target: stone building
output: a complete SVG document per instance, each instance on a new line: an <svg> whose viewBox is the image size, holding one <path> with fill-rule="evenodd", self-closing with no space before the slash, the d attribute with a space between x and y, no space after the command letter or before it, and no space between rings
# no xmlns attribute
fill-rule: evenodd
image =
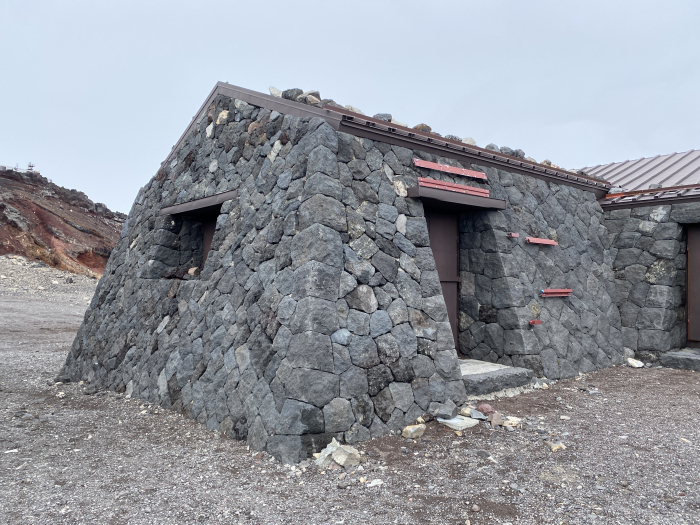
<svg viewBox="0 0 700 525"><path fill-rule="evenodd" d="M469 374L467 358L502 365L492 373L522 384L534 375L559 379L623 362L626 353L677 349L685 345L683 322L686 230L678 225L695 219L695 203L629 208L626 194L609 200L610 181L528 160L522 151L492 146L482 149L452 136L442 137L423 124L409 129L383 113L372 118L300 90L288 90L273 97L219 82L154 178L140 190L60 376L127 393L181 412L226 435L236 437L287 462L296 462L336 437L352 444L402 428L426 412L448 414L494 374Z"/></svg>
<svg viewBox="0 0 700 525"><path fill-rule="evenodd" d="M635 351L639 357L652 360L664 353L686 347L700 348L700 149L686 152L584 168L585 173L606 178L615 186L602 202L613 248L616 252L613 266L615 281L615 300L620 312L623 345ZM672 355L665 358L667 363L679 365L678 356Z"/></svg>

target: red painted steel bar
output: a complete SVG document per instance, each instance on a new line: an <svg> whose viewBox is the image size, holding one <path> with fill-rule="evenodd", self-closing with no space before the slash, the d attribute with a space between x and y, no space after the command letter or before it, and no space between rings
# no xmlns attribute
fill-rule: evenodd
<svg viewBox="0 0 700 525"><path fill-rule="evenodd" d="M475 178L483 180L487 180L486 175L482 172L449 166L414 158L414 164L419 167L445 172L457 175Z"/></svg>
<svg viewBox="0 0 700 525"><path fill-rule="evenodd" d="M541 297L567 297L572 295L572 289L545 289L541 290Z"/></svg>
<svg viewBox="0 0 700 525"><path fill-rule="evenodd" d="M534 244L553 245L558 245L558 242L548 239L530 237L526 237L527 242L530 243Z"/></svg>
<svg viewBox="0 0 700 525"><path fill-rule="evenodd" d="M509 238L519 238L519 233L511 232L507 234L508 239Z"/></svg>
<svg viewBox="0 0 700 525"><path fill-rule="evenodd" d="M538 325L542 325L543 323L543 321L542 320L532 319L534 320L530 320L529 324L533 326Z"/></svg>
<svg viewBox="0 0 700 525"><path fill-rule="evenodd" d="M418 179L419 186L431 188L439 189L483 197L489 197L490 192L486 189L479 188L457 184L430 179L422 177Z"/></svg>

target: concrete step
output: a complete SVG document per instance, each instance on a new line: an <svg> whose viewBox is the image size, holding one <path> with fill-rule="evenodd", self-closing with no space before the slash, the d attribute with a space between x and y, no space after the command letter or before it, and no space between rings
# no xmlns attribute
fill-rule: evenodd
<svg viewBox="0 0 700 525"><path fill-rule="evenodd" d="M695 349L686 348L678 351L668 352L660 356L660 362L662 366L672 368L700 371L700 351Z"/></svg>
<svg viewBox="0 0 700 525"><path fill-rule="evenodd" d="M460 367L463 379L468 395L482 395L502 390L526 385L531 382L534 377L533 372L528 369L515 367L511 367L499 364L469 359L460 359Z"/></svg>

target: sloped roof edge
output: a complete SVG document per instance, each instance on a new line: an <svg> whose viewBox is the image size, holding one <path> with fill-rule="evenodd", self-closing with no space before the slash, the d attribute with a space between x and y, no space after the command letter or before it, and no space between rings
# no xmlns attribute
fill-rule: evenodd
<svg viewBox="0 0 700 525"><path fill-rule="evenodd" d="M700 150L691 150L684 152L660 155L582 168L582 171L592 176L603 178L608 181L615 187L619 187L631 191L646 189L653 185L661 185L667 187L674 187L692 184L700 184Z"/></svg>
<svg viewBox="0 0 700 525"><path fill-rule="evenodd" d="M196 125L216 96L221 95L244 101L252 105L299 117L320 117L326 120L335 130L412 149L416 149L485 166L522 174L550 182L572 186L595 193L598 198L602 198L607 192L610 186L608 181L526 161L522 159L448 139L438 135L419 131L362 115L337 106L327 106L320 108L258 92L218 81L162 164L169 162L187 136Z"/></svg>

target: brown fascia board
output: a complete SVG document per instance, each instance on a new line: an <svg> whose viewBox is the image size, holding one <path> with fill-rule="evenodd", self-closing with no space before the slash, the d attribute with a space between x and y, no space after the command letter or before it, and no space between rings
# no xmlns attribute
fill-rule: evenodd
<svg viewBox="0 0 700 525"><path fill-rule="evenodd" d="M236 198L239 190L232 190L203 198L176 205L163 208L160 210L159 215L172 215L192 213L200 213L208 208L219 206L224 202Z"/></svg>
<svg viewBox="0 0 700 525"><path fill-rule="evenodd" d="M583 176L570 172L535 163L526 162L521 159L444 138L434 134L419 131L369 117L335 106L316 107L246 89L223 82L218 82L198 111L164 162L168 162L217 96L222 95L241 100L255 106L298 117L320 117L326 120L333 129L354 135L411 149L415 149L462 161L522 174L550 182L572 186L587 191L593 192L599 199L605 196L611 186L609 182L591 177Z"/></svg>
<svg viewBox="0 0 700 525"><path fill-rule="evenodd" d="M423 200L430 200L462 206L489 209L506 209L506 204L505 200L483 197L433 188L418 186L414 186L407 189L408 196L414 198L419 198Z"/></svg>

